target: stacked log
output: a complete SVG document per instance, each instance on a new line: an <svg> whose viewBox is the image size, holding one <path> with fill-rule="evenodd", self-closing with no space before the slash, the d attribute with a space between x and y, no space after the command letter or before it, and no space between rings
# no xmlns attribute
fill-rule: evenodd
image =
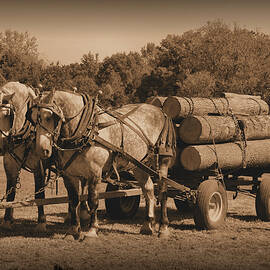
<svg viewBox="0 0 270 270"><path fill-rule="evenodd" d="M242 132L245 140L251 140L270 139L270 115L246 116L207 116L191 116L184 119L181 124L176 130L180 139L187 144L206 144L215 142L216 143L234 141L243 139Z"/></svg>
<svg viewBox="0 0 270 270"><path fill-rule="evenodd" d="M262 169L270 168L270 139L264 140L247 141L246 146L239 142L219 144L199 145L191 145L185 148L182 152L180 158L181 163L184 168L190 171L196 171L209 170L213 169L218 165L220 169L224 170L228 170L237 169L245 167L250 168L254 168L258 167Z"/></svg>
<svg viewBox="0 0 270 270"><path fill-rule="evenodd" d="M166 99L163 104L163 111L169 116L176 122L180 122L182 118L192 115L210 115L208 114L221 115L240 114L243 115L267 115L269 112L269 107L267 103L261 99L257 98L241 98L237 97L215 98L191 98L177 97L173 96Z"/></svg>
<svg viewBox="0 0 270 270"><path fill-rule="evenodd" d="M188 98L175 96L162 99L161 106L166 114L172 118L175 125L178 143L181 147L178 150L177 163L186 170L195 172L204 171L206 172L218 167L223 171L230 170L235 170L245 168L253 168L270 169L270 124L269 105L259 96L243 95L232 93L222 93L220 97L212 98Z"/></svg>

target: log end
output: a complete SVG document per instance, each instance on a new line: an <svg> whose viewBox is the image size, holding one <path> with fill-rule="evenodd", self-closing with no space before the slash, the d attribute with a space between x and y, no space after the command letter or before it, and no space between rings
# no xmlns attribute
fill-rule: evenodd
<svg viewBox="0 0 270 270"><path fill-rule="evenodd" d="M181 106L177 98L178 97L171 96L166 99L163 104L163 110L167 115L173 119L175 119L179 114L181 110Z"/></svg>
<svg viewBox="0 0 270 270"><path fill-rule="evenodd" d="M182 152L180 157L180 161L182 165L186 170L191 171L195 171L199 170L202 162L200 154L195 147L191 146L187 146Z"/></svg>
<svg viewBox="0 0 270 270"><path fill-rule="evenodd" d="M194 117L189 117L185 119L184 119L181 124L179 128L179 136L182 141L188 144L197 144L199 141L200 136L202 132L202 125L198 118Z"/></svg>

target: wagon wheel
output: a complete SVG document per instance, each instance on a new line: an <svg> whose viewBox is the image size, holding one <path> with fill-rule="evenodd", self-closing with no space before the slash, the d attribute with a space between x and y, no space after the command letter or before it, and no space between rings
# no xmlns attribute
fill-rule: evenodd
<svg viewBox="0 0 270 270"><path fill-rule="evenodd" d="M136 195L134 196L122 197L107 199L105 199L105 203L106 211L107 215L112 219L126 219L131 218L136 214L139 207L140 201L140 195ZM115 185L109 184L107 184L106 191L114 191L119 190L119 187Z"/></svg>
<svg viewBox="0 0 270 270"><path fill-rule="evenodd" d="M223 186L219 181L213 180L206 180L200 184L197 195L197 199L194 211L194 218L195 224L198 229L216 229L224 223L226 217L228 206L227 196L226 191Z"/></svg>
<svg viewBox="0 0 270 270"><path fill-rule="evenodd" d="M260 184L258 189L257 191L255 203L256 212L259 219L260 219L263 221L270 221L270 179L264 179Z"/></svg>

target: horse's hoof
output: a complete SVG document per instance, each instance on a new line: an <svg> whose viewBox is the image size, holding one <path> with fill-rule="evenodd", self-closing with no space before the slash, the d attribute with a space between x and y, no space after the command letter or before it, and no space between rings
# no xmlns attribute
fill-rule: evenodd
<svg viewBox="0 0 270 270"><path fill-rule="evenodd" d="M70 234L66 234L64 237L65 240L70 241L74 241L75 240L74 236Z"/></svg>
<svg viewBox="0 0 270 270"><path fill-rule="evenodd" d="M141 228L140 233L140 234L147 235L153 235L154 233L154 231L152 225L149 223L144 223Z"/></svg>
<svg viewBox="0 0 270 270"><path fill-rule="evenodd" d="M165 239L169 238L170 234L170 232L168 228L167 229L161 230L158 235L159 238Z"/></svg>
<svg viewBox="0 0 270 270"><path fill-rule="evenodd" d="M1 228L8 231L12 231L13 228L12 223L12 222L8 220L9 221L3 221L2 225L1 223Z"/></svg>
<svg viewBox="0 0 270 270"><path fill-rule="evenodd" d="M79 240L81 235L81 230L80 226L72 226L67 232L64 237L64 239L71 240Z"/></svg>
<svg viewBox="0 0 270 270"><path fill-rule="evenodd" d="M46 232L47 231L46 227L46 223L38 223L35 228L35 232L42 233Z"/></svg>
<svg viewBox="0 0 270 270"><path fill-rule="evenodd" d="M97 232L97 230L95 229L90 229L89 231L84 233L84 238L97 238L98 237Z"/></svg>

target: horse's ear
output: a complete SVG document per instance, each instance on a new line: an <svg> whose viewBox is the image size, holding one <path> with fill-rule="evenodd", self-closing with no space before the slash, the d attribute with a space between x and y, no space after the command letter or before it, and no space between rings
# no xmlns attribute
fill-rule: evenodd
<svg viewBox="0 0 270 270"><path fill-rule="evenodd" d="M48 103L51 103L53 101L53 97L55 93L55 89L53 88L49 94L48 94L46 98Z"/></svg>

